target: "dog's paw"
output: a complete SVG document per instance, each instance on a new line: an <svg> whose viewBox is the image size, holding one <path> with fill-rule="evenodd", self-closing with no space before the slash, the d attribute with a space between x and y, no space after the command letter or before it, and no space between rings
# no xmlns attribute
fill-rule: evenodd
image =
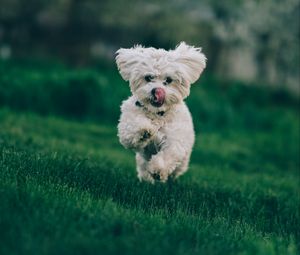
<svg viewBox="0 0 300 255"><path fill-rule="evenodd" d="M148 182L152 184L156 183L155 182L155 179L153 177L149 172L145 171L142 171L138 173L138 178L141 182L144 181Z"/></svg>
<svg viewBox="0 0 300 255"><path fill-rule="evenodd" d="M126 143L129 144L125 147L127 148L138 151L146 147L153 138L154 136L154 131L150 129L141 129L132 134L130 142Z"/></svg>
<svg viewBox="0 0 300 255"><path fill-rule="evenodd" d="M166 169L165 164L163 158L157 155L153 156L152 157L148 163L147 168L147 170L155 181L165 182L168 180L169 174L168 170Z"/></svg>
<svg viewBox="0 0 300 255"><path fill-rule="evenodd" d="M154 130L148 129L141 129L140 131L139 129L136 139L134 139L134 147L137 149L142 149L146 147L153 138L155 133Z"/></svg>
<svg viewBox="0 0 300 255"><path fill-rule="evenodd" d="M153 135L153 132L150 130L142 129L140 132L140 139L138 139L142 142L149 140Z"/></svg>

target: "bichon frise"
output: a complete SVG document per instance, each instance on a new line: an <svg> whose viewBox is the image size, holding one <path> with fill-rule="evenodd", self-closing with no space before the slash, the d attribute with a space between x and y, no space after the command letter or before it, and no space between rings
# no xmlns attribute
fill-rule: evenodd
<svg viewBox="0 0 300 255"><path fill-rule="evenodd" d="M124 101L121 107L121 115L118 127L118 134L121 144L126 148L133 149L136 153L136 158L138 178L153 183L156 181L166 182L169 177L175 178L187 171L190 157L195 138L193 124L190 112L183 100L190 94L190 85L196 81L206 66L206 58L201 49L190 46L183 42L173 50L167 51L163 49L145 48L139 45L129 49L122 48L117 51L116 62L121 75L125 81L129 81L130 87L132 94L128 99Z"/></svg>

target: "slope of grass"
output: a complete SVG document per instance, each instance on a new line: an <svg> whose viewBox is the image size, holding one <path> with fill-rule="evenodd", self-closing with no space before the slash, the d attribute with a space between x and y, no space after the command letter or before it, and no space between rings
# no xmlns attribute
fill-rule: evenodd
<svg viewBox="0 0 300 255"><path fill-rule="evenodd" d="M3 108L0 112L0 181L1 198L0 209L0 254L7 254L208 254L296 254L299 247L299 192L298 159L299 147L295 139L299 139L296 126L282 124L268 132L263 130L254 132L250 130L238 129L215 132L203 132L198 135L189 172L174 183L152 185L138 182L135 173L134 155L120 146L117 140L115 125L94 124L89 122L68 121L55 117L40 117L33 114L16 113ZM290 124L289 120L296 117L290 110L283 118ZM282 134L282 129L291 131Z"/></svg>
<svg viewBox="0 0 300 255"><path fill-rule="evenodd" d="M0 250L0 254L278 254L298 254L300 245L299 226L299 102L293 96L281 91L270 91L261 88L219 80L205 73L198 84L193 85L191 94L187 101L193 115L197 136L189 171L176 182L152 185L138 182L135 171L134 154L122 148L117 139L116 131L120 102L129 95L128 85L122 81L116 69L106 66L96 69L72 69L52 63L0 62Z"/></svg>

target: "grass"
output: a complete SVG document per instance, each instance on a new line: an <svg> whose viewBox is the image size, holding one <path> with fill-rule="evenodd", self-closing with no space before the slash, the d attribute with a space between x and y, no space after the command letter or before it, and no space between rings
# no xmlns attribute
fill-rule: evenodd
<svg viewBox="0 0 300 255"><path fill-rule="evenodd" d="M116 123L120 101L127 95L126 87L117 92L113 89L123 85L114 71L80 70L76 72L63 67L20 66L14 64L2 64L2 71L5 75L0 77L5 82L0 83L0 155L0 254L281 254L298 254L300 245L299 234L299 113L297 102L287 94L267 91L257 88L223 84L219 87L213 84L213 78L204 78L204 86L194 87L188 103L192 111L197 132L197 137L189 171L174 183L152 185L138 182L135 171L134 154L122 148L116 137ZM88 81L94 80L94 91L86 96L87 108L82 112L68 108L69 84L77 83L79 91L85 91ZM34 94L45 98L38 103L28 99ZM55 89L57 98L49 97L47 93ZM111 90L115 92L110 101L108 96ZM94 93L101 87L101 96ZM23 95L23 102L16 102ZM87 102L93 97L93 104Z"/></svg>

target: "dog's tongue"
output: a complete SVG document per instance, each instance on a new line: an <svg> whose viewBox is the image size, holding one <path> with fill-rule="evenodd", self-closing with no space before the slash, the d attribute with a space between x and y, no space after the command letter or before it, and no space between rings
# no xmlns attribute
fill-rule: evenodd
<svg viewBox="0 0 300 255"><path fill-rule="evenodd" d="M154 102L162 105L164 103L165 97L165 93L164 89L160 88L157 88L155 91L154 98Z"/></svg>

